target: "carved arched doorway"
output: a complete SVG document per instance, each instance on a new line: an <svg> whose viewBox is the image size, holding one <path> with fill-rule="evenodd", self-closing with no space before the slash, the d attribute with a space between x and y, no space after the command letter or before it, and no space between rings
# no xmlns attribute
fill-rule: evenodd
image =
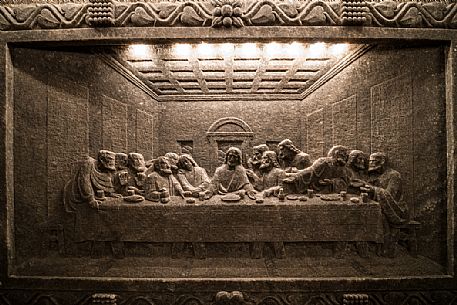
<svg viewBox="0 0 457 305"><path fill-rule="evenodd" d="M216 168L222 164L225 157L225 153L228 148L234 146L240 148L243 154L243 164L247 159L246 152L248 152L251 147L252 140L254 135L253 131L247 123L240 119L235 117L225 117L227 118L222 118L214 122L209 128L207 132L207 138L211 147L209 159L210 161L210 170L212 174Z"/></svg>

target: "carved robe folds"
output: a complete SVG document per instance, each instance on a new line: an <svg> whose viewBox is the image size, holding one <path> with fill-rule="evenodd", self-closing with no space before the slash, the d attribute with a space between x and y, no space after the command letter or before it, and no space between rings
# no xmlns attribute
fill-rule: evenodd
<svg viewBox="0 0 457 305"><path fill-rule="evenodd" d="M112 182L111 173L107 172L105 173L97 170L97 161L89 156L87 159L79 162L74 176L66 185L64 191L64 203L67 211L75 211L75 204L87 203L92 204L96 204L96 197L102 197L106 194L114 193L114 188ZM103 190L103 196L101 193ZM98 192L100 194L96 196Z"/></svg>

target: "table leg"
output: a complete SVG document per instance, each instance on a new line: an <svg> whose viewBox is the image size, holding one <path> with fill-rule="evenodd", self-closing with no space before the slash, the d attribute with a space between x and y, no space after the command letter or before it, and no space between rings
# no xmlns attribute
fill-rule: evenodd
<svg viewBox="0 0 457 305"><path fill-rule="evenodd" d="M118 259L121 259L125 257L124 248L124 242L122 241L114 241L110 242L110 245L113 256Z"/></svg>
<svg viewBox="0 0 457 305"><path fill-rule="evenodd" d="M272 242L273 247L275 256L277 258L284 258L286 254L285 255L285 250L284 243L282 242Z"/></svg>
<svg viewBox="0 0 457 305"><path fill-rule="evenodd" d="M368 243L366 242L356 242L356 248L358 253L360 257L364 258L368 258Z"/></svg>
<svg viewBox="0 0 457 305"><path fill-rule="evenodd" d="M192 246L194 253L194 257L198 258L199 259L205 259L207 255L205 243L199 242L194 242L193 241Z"/></svg>
<svg viewBox="0 0 457 305"><path fill-rule="evenodd" d="M263 252L264 242L252 242L250 251L251 257L252 258L258 259L263 257Z"/></svg>

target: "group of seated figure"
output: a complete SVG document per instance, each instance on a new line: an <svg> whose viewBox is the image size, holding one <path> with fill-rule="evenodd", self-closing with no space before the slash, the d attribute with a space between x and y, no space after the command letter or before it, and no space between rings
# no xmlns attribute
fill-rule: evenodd
<svg viewBox="0 0 457 305"><path fill-rule="evenodd" d="M299 150L288 138L278 144L278 154L265 144L253 147L253 154L246 163L246 168L242 164L242 153L239 148L231 147L226 151L224 164L217 168L211 179L205 169L199 166L190 154L169 153L146 162L140 153L115 153L105 150L100 151L97 159L89 158L81 162L72 180L67 183L65 193L66 206L74 207L78 203L86 203L96 208L105 197L124 197L125 200L138 201L146 200L164 203L168 202L171 196L196 197L202 200L208 199L215 195L222 195L241 192L255 201L258 192L262 192L263 197L277 196L280 191L290 194L306 193L309 189L320 194L338 193L345 191L350 194L368 193L369 198L379 203L384 217L385 227L388 231L390 226L405 223L407 218L407 210L401 199L401 178L400 173L388 166L386 154L379 152L373 153L369 156L360 150L351 150L341 145L332 146L327 155L311 162L309 155Z"/></svg>

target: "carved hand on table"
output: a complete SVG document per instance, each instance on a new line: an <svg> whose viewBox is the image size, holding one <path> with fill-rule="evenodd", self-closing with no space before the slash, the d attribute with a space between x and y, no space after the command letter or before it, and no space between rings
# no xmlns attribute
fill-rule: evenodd
<svg viewBox="0 0 457 305"><path fill-rule="evenodd" d="M101 204L101 202L97 200L93 199L94 200L89 201L89 206L92 208L98 209L100 204Z"/></svg>
<svg viewBox="0 0 457 305"><path fill-rule="evenodd" d="M263 193L263 197L270 197L274 194L274 190L272 188L265 190Z"/></svg>
<svg viewBox="0 0 457 305"><path fill-rule="evenodd" d="M364 187L360 187L360 190L368 193L374 193L374 188L373 186L369 184L365 184Z"/></svg>
<svg viewBox="0 0 457 305"><path fill-rule="evenodd" d="M137 194L139 194L144 195L145 193L145 191L143 190L138 189L138 188L133 186L130 186L129 185L128 190L132 190Z"/></svg>
<svg viewBox="0 0 457 305"><path fill-rule="evenodd" d="M117 198L121 198L122 196L121 194L115 193L108 193L107 195L108 197Z"/></svg>
<svg viewBox="0 0 457 305"><path fill-rule="evenodd" d="M192 197L193 194L192 191L183 191L182 195L185 197Z"/></svg>
<svg viewBox="0 0 457 305"><path fill-rule="evenodd" d="M296 174L286 173L286 175L288 178L283 179L283 182L286 183L293 183L295 182L297 178L296 179L297 175Z"/></svg>
<svg viewBox="0 0 457 305"><path fill-rule="evenodd" d="M360 179L353 179L350 181L350 185L353 187L358 188L365 186L367 183L364 181Z"/></svg>
<svg viewBox="0 0 457 305"><path fill-rule="evenodd" d="M333 183L331 179L321 179L323 180L319 180L319 184L324 185L329 185Z"/></svg>
<svg viewBox="0 0 457 305"><path fill-rule="evenodd" d="M246 193L249 199L250 198L252 200L256 200L256 192L254 191L247 191Z"/></svg>

